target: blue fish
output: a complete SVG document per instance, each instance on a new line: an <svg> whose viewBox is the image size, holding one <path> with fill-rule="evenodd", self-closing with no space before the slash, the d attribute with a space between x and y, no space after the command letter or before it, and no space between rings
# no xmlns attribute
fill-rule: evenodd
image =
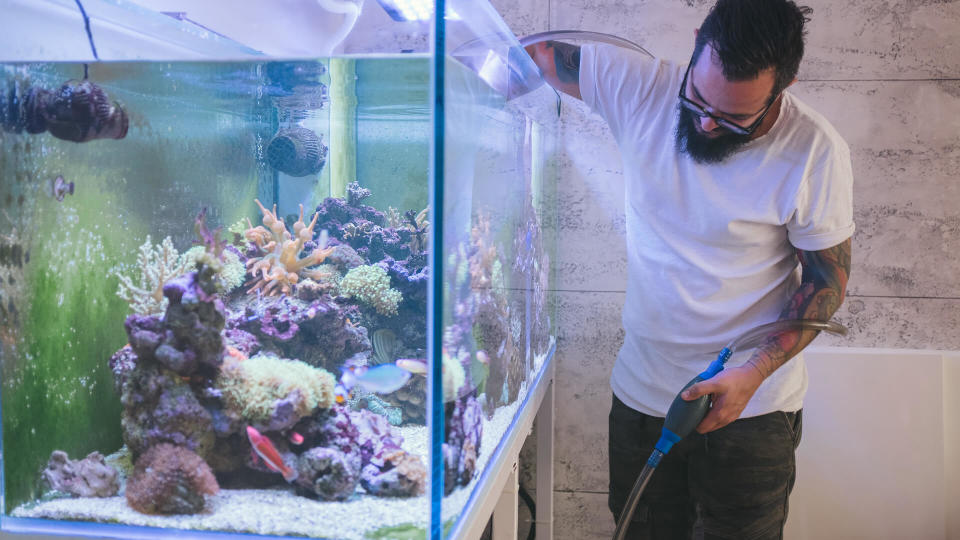
<svg viewBox="0 0 960 540"><path fill-rule="evenodd" d="M359 385L368 391L383 394L388 394L394 392L403 386L411 378L411 373L393 364L384 364L372 367L362 366L343 369L343 374L340 381L340 392L350 392L354 385Z"/></svg>

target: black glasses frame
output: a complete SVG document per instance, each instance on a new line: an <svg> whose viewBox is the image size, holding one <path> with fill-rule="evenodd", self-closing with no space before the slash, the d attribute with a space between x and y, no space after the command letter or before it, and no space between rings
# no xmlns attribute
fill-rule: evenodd
<svg viewBox="0 0 960 540"><path fill-rule="evenodd" d="M685 94L689 72L693 64L689 63L681 85L678 97L683 106L701 118L705 117L709 117L720 126L734 133L741 135L752 135L760 125L779 95L772 97L758 118L748 126L741 126L731 121L717 116L709 112L700 105L686 97Z"/></svg>

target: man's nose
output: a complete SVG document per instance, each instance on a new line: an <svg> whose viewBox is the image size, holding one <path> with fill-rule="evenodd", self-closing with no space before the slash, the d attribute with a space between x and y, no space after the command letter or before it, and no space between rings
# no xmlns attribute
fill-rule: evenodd
<svg viewBox="0 0 960 540"><path fill-rule="evenodd" d="M704 116L700 118L701 124L701 129L706 132L713 131L719 127L715 120L709 116Z"/></svg>

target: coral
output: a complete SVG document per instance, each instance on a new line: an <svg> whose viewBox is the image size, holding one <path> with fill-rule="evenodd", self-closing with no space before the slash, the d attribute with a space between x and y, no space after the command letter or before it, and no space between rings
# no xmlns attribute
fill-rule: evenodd
<svg viewBox="0 0 960 540"><path fill-rule="evenodd" d="M361 352L367 353L371 347L365 327L354 324L350 319L356 319L360 312L356 306L342 306L327 294L309 303L293 297L265 297L258 301L247 302L241 311L235 311L228 322L228 328L241 328L256 335L262 341L264 346L277 351L284 357L297 358L311 365L334 370L347 358Z"/></svg>
<svg viewBox="0 0 960 540"><path fill-rule="evenodd" d="M228 293L243 284L246 276L246 267L236 252L230 249L224 249L221 254L220 263L216 269L218 290L224 293ZM194 246L181 255L181 261L185 268L194 268L198 262L209 262L207 248L203 246Z"/></svg>
<svg viewBox="0 0 960 540"><path fill-rule="evenodd" d="M370 190L361 187L356 183L352 183L347 186L347 199L327 198L318 206L319 226L330 231L330 235L339 241L350 245L365 261L376 262L388 255L401 260L410 256L410 244L412 232L406 228L395 228L387 226L387 218L383 213L370 206L362 204L363 200L370 196Z"/></svg>
<svg viewBox="0 0 960 540"><path fill-rule="evenodd" d="M365 259L357 253L357 251L347 244L340 244L335 246L333 253L326 259L342 270L348 270L366 264Z"/></svg>
<svg viewBox="0 0 960 540"><path fill-rule="evenodd" d="M206 226L206 218L207 208L204 207L195 219L194 230L199 240L198 245L204 248L204 251L208 253L214 258L218 260L222 260L223 253L227 243L219 237L223 227L219 227L212 231Z"/></svg>
<svg viewBox="0 0 960 540"><path fill-rule="evenodd" d="M120 394L128 375L136 366L137 355L133 350L129 343L112 355L108 363L114 378L114 388L117 393Z"/></svg>
<svg viewBox="0 0 960 540"><path fill-rule="evenodd" d="M450 356L445 349L442 356L443 395L444 402L454 401L460 392L466 380L466 374L463 365L463 359Z"/></svg>
<svg viewBox="0 0 960 540"><path fill-rule="evenodd" d="M140 247L137 262L140 272L139 284L135 284L132 279L117 271L116 274L120 281L119 288L117 294L131 305L134 313L142 315L158 314L163 312L167 303L163 295L163 287L167 281L186 272L189 268L179 255L170 237L166 237L159 245L155 246L151 243L150 235Z"/></svg>
<svg viewBox="0 0 960 540"><path fill-rule="evenodd" d="M359 483L359 463L351 463L350 458L340 451L333 448L316 447L309 450L300 455L298 462L298 477L295 484L305 491L326 501L342 501L348 499L355 491Z"/></svg>
<svg viewBox="0 0 960 540"><path fill-rule="evenodd" d="M230 236L230 243L234 246L242 247L245 242L245 234L248 224L247 220L241 219L228 227L227 231Z"/></svg>
<svg viewBox="0 0 960 540"><path fill-rule="evenodd" d="M171 280L164 286L163 292L170 302L163 321L166 332L164 340L155 353L156 359L169 368L183 375L190 374L200 366L218 367L224 354L221 332L225 324L225 307L216 295L215 274L212 267L201 264L195 271Z"/></svg>
<svg viewBox="0 0 960 540"><path fill-rule="evenodd" d="M135 358L124 352L126 362L152 364L159 364L182 375L191 375L199 369L211 370L219 366L223 350L221 335L225 322L224 307L218 298L209 292L215 290L212 269L201 264L198 270L171 280L164 287L164 293L170 302L163 319L155 316L130 315L124 323ZM122 387L125 372L120 366L114 366L115 383Z"/></svg>
<svg viewBox="0 0 960 540"><path fill-rule="evenodd" d="M354 411L343 405L336 405L330 409L304 419L293 428L305 438L304 447L329 447L339 450L357 463L358 469L372 462L379 466L383 466L383 456L387 453L401 448L403 438L399 431L392 427L385 418L366 410Z"/></svg>
<svg viewBox="0 0 960 540"><path fill-rule="evenodd" d="M225 405L250 423L264 428L260 431L273 431L288 428L318 408L329 408L334 402L334 388L336 381L330 373L297 360L288 360L269 355L262 354L242 361L230 360L225 361L215 385L221 391Z"/></svg>
<svg viewBox="0 0 960 540"><path fill-rule="evenodd" d="M214 446L213 420L208 410L202 406L188 384L171 372L158 370L156 366L141 365L128 375L120 401L124 408L121 419L124 441L136 457L142 454L146 449L159 443L166 442L186 447L204 457L209 456Z"/></svg>
<svg viewBox="0 0 960 540"><path fill-rule="evenodd" d="M482 428L482 409L477 399L471 395L446 405L445 418L445 426L446 440L442 446L445 467L444 486L445 495L451 493L456 486L466 486L471 480L475 472L481 446Z"/></svg>
<svg viewBox="0 0 960 540"><path fill-rule="evenodd" d="M409 382L394 393L385 397L386 400L399 406L402 411L402 418L404 422L409 422L425 424L426 420L426 377L420 376L414 376Z"/></svg>
<svg viewBox="0 0 960 540"><path fill-rule="evenodd" d="M127 482L126 497L129 505L139 512L149 514L193 514L202 511L205 505L205 495L213 495L219 493L219 486L210 468L202 458L188 449L170 444L159 444L146 451L136 462L133 474Z"/></svg>
<svg viewBox="0 0 960 540"><path fill-rule="evenodd" d="M223 331L224 342L229 352L231 347L240 354L246 357L250 357L260 350L261 344L257 337L251 333L238 328L228 328Z"/></svg>
<svg viewBox="0 0 960 540"><path fill-rule="evenodd" d="M396 426L401 425L403 418L403 411L401 407L391 405L391 400L389 401L371 392L364 392L362 387L355 387L351 392L351 397L347 400L347 404L354 410L366 409L375 414L386 418L390 425Z"/></svg>
<svg viewBox="0 0 960 540"><path fill-rule="evenodd" d="M343 278L340 283L340 293L345 296L354 297L361 301L374 307L379 314L388 316L397 314L397 308L402 298L401 292L390 288L390 279L385 270L377 265L365 265L350 270Z"/></svg>
<svg viewBox="0 0 960 540"><path fill-rule="evenodd" d="M420 458L410 454L403 450L393 450L383 456L381 466L371 463L363 468L360 480L362 486L370 494L380 496L407 497L420 495L424 492L427 476L426 468Z"/></svg>
<svg viewBox="0 0 960 540"><path fill-rule="evenodd" d="M42 474L44 481L53 489L71 494L78 497L110 497L116 495L119 489L118 474L117 470L107 464L100 452L92 452L82 460L70 460L66 452L55 450L51 455L46 468Z"/></svg>
<svg viewBox="0 0 960 540"><path fill-rule="evenodd" d="M300 205L300 216L293 226L293 235L288 232L285 223L276 215L276 206L270 212L257 199L256 202L263 214L263 226L252 227L245 232L245 238L256 246L265 255L250 258L247 262L248 271L254 277L247 283L251 286L248 292L257 291L266 295L282 293L290 294L299 280L301 271L309 267L322 263L326 257L332 253L334 248L322 242L309 254L301 258L300 254L306 242L312 241L314 227L317 221L318 214L314 214L312 221L307 226L303 220L303 207Z"/></svg>

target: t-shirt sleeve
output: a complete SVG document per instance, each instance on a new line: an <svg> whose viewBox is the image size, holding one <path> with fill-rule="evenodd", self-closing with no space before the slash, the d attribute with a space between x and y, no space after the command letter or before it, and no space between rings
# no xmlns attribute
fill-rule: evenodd
<svg viewBox="0 0 960 540"><path fill-rule="evenodd" d="M792 245L798 249L806 251L816 251L831 248L841 243L853 235L855 228L853 220L852 197L853 176L849 150L845 143L840 143L831 148L804 181L797 195L795 213L787 224L788 238Z"/></svg>
<svg viewBox="0 0 960 540"><path fill-rule="evenodd" d="M581 48L581 56L579 85L582 99L590 108L607 122L615 136L619 138L625 123L635 121L643 112L644 107L650 104L650 96L660 74L661 62L646 55L617 46L605 44L586 45Z"/></svg>

